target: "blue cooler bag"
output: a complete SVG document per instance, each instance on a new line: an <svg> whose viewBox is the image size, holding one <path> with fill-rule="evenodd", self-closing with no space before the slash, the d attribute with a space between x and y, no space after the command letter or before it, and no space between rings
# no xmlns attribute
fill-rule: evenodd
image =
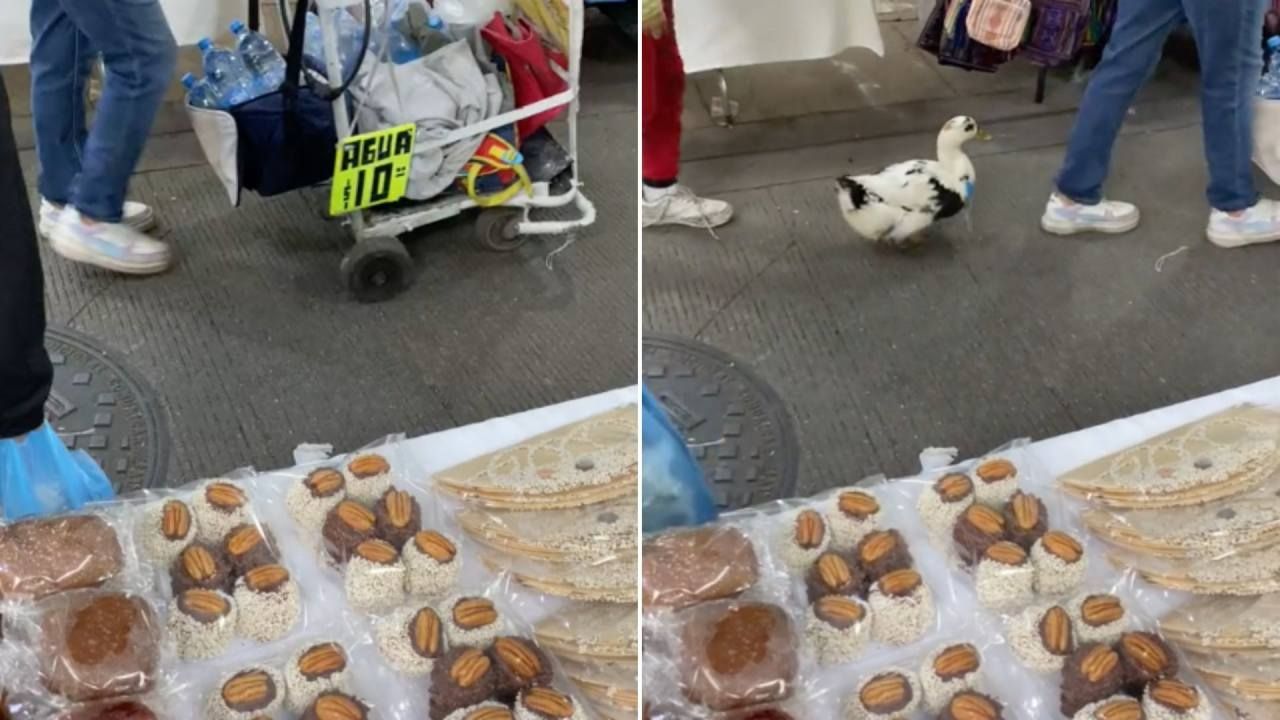
<svg viewBox="0 0 1280 720"><path fill-rule="evenodd" d="M263 196L272 196L331 180L338 141L331 102L345 92L361 68L358 62L340 88L322 90L302 82L303 52L309 0L299 0L290 28L285 80L279 89L224 111L187 106L192 125L207 159L224 186L233 205L238 205L241 189L252 190ZM368 30L360 55L363 59L367 46Z"/></svg>

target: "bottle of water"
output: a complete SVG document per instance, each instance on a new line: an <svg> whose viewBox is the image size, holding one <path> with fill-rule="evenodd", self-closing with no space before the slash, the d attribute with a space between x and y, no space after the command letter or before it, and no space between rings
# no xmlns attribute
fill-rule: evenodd
<svg viewBox="0 0 1280 720"><path fill-rule="evenodd" d="M210 92L208 84L202 80L198 80L192 73L186 73L181 80L182 84L187 88L187 103L194 107L211 109L216 107L216 103Z"/></svg>
<svg viewBox="0 0 1280 720"><path fill-rule="evenodd" d="M423 54L418 44L413 40L408 21L408 15L409 3L404 0L398 0L390 9L390 25L386 30L387 56L394 64L405 64L421 58ZM379 29L384 26L380 24Z"/></svg>
<svg viewBox="0 0 1280 720"><path fill-rule="evenodd" d="M209 38L203 38L197 44L203 55L203 66L208 84L216 107L224 109L252 100L256 95L253 77L237 54L229 50L216 47Z"/></svg>
<svg viewBox="0 0 1280 720"><path fill-rule="evenodd" d="M1280 37L1272 37L1267 40L1267 51L1264 63L1264 74L1259 84L1258 95L1267 99L1280 100L1280 61Z"/></svg>
<svg viewBox="0 0 1280 720"><path fill-rule="evenodd" d="M249 30L242 21L236 20L230 24L230 29L237 39L237 48L243 63L255 77L263 93L275 91L283 84L286 72L286 62L267 39L257 32Z"/></svg>
<svg viewBox="0 0 1280 720"><path fill-rule="evenodd" d="M363 23L355 18L344 8L335 8L320 11L331 13L332 23L338 34L337 44L344 80L351 75L359 58L364 37ZM324 54L324 46L321 25L319 16L309 13L306 19L304 46L304 56L307 66L327 77L328 70Z"/></svg>
<svg viewBox="0 0 1280 720"><path fill-rule="evenodd" d="M448 26L440 15L433 12L428 15L426 30L419 39L423 55L428 55L454 42L454 37L450 34Z"/></svg>

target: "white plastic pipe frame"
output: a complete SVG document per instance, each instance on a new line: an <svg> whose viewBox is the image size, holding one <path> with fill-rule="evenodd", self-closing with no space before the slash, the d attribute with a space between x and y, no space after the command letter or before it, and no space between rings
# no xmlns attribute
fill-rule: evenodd
<svg viewBox="0 0 1280 720"><path fill-rule="evenodd" d="M585 0L562 0L569 7L569 26L568 70L562 71L552 63L552 68L566 80L568 87L565 91L516 110L498 115L453 131L418 149L432 149L449 145L460 140L480 135L554 108L568 106L567 121L569 133L568 151L572 161L572 190L557 195L536 192L533 196L519 195L506 205L526 208L525 218L516 226L519 234L557 234L592 225L596 218L596 210L593 203L582 193L579 172L578 118L580 107L580 86L583 36L585 29ZM421 213L408 213L388 222L386 228L376 227L365 230L363 213L357 212L348 216L354 234L368 236L380 235L413 229L455 214L475 205L468 200L449 208L425 206ZM341 66L336 45L336 34L325 20L328 14L322 14L322 29L329 81L335 86L341 83ZM528 208L552 208L565 206L574 203L580 215L577 220L558 220L536 221L528 219ZM341 137L347 137L350 127L345 103L339 100L334 103L335 120ZM359 0L319 0L320 7L339 7L356 4Z"/></svg>

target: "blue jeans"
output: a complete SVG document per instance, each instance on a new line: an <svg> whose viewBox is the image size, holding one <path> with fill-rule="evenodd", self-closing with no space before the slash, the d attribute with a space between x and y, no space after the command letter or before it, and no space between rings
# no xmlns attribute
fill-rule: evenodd
<svg viewBox="0 0 1280 720"><path fill-rule="evenodd" d="M1204 143L1210 178L1207 196L1213 208L1230 213L1253 206L1258 199L1251 168L1253 102L1263 63L1259 43L1266 0L1123 0L1118 3L1115 26L1101 62L1089 82L1069 142L1065 162L1056 182L1059 192L1078 203L1093 204L1100 202L1115 139L1138 90L1154 71L1169 33L1184 21L1189 22L1199 51Z"/></svg>
<svg viewBox="0 0 1280 720"><path fill-rule="evenodd" d="M128 183L142 151L176 65L176 44L158 0L32 0L30 20L33 39L31 58L33 116L40 169L39 190L44 199L61 204L71 204L89 218L107 222L120 221ZM93 63L100 52L106 69L103 91L92 128L86 126L85 85Z"/></svg>

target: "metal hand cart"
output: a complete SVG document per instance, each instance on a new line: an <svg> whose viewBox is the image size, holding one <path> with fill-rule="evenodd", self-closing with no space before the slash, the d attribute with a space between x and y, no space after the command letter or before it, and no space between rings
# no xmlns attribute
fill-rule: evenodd
<svg viewBox="0 0 1280 720"><path fill-rule="evenodd" d="M418 151L444 147L464 139L476 137L554 108L567 106L567 150L572 167L568 191L553 194L549 181L533 182L532 194L520 193L501 206L481 209L474 225L475 238L479 246L490 251L509 252L519 248L530 235L562 234L594 224L597 210L583 192L579 175L578 114L585 12L584 0L553 0L567 5L569 21L566 71L553 62L550 67L567 82L567 90L537 102L458 129L438 139L417 145ZM459 193L448 193L435 199L367 209L343 216L355 242L342 259L340 270L345 286L361 301L374 302L392 298L410 285L414 274L411 258L400 236L417 229L453 217L478 206L469 196ZM324 10L358 4L358 0L320 0L318 7L328 81L332 87L341 87L343 71L333 14ZM352 131L346 96L333 100L332 107L339 140L349 137ZM533 209L563 208L572 205L578 210L576 220L537 220L530 217Z"/></svg>

